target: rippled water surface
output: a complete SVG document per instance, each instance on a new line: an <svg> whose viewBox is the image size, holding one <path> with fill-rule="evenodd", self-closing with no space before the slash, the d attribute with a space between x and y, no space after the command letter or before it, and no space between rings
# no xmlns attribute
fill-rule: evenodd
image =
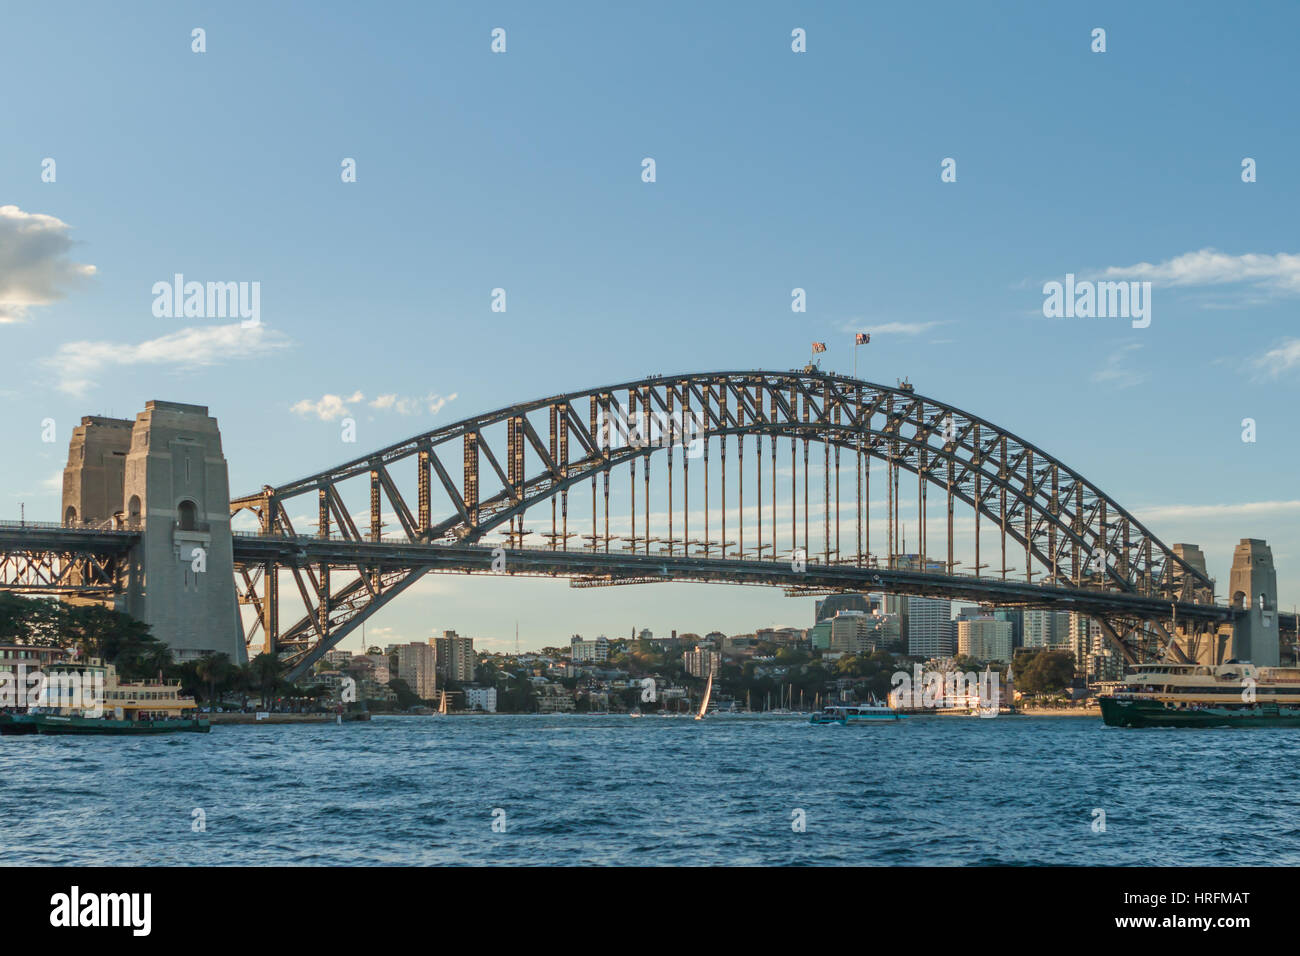
<svg viewBox="0 0 1300 956"><path fill-rule="evenodd" d="M7 864L755 864L1300 864L1300 733L1292 730L1130 730L1105 728L1097 718L929 718L867 728L818 727L799 718L719 717L706 720L576 716L387 717L346 725L216 727L211 733L146 738L12 737L0 739L0 849ZM1092 832L1093 809L1105 810L1106 832ZM205 811L206 832L192 832L195 808ZM491 829L496 808L504 810L506 833ZM806 814L806 833L791 828L795 809Z"/></svg>

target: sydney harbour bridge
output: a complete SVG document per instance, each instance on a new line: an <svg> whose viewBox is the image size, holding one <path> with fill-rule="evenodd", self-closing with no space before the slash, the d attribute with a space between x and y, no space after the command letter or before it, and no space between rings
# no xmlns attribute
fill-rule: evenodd
<svg viewBox="0 0 1300 956"><path fill-rule="evenodd" d="M574 588L690 582L780 587L793 596L868 590L1080 613L1091 617L1125 661L1198 659L1255 643L1296 622L1278 617L1275 584L1239 581L1235 562L1230 597L1219 602L1196 546L1167 544L1080 472L997 424L902 385L875 384L810 368L790 371L738 371L660 376L542 398L451 423L305 477L230 498L216 424L203 406L155 402L135 421L85 418L70 452L61 523L0 523L0 589L110 600L148 621L165 641L171 627L236 632L241 651L277 653L292 679L428 573L561 577ZM194 604L187 616L185 600L215 583L215 604ZM224 633L187 646L215 650L230 636Z"/></svg>

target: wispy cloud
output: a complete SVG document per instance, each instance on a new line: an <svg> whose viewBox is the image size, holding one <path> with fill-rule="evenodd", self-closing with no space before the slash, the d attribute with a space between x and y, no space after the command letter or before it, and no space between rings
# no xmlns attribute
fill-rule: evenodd
<svg viewBox="0 0 1300 956"><path fill-rule="evenodd" d="M357 390L348 397L328 393L317 399L303 399L291 405L291 411L305 417L314 417L328 421L351 415L353 406L363 404L376 411L389 411L404 415L418 414L425 411L435 416L448 404L458 397L457 392L444 396L437 393L430 393L422 397L403 397L396 394L384 394L367 401L363 392Z"/></svg>
<svg viewBox="0 0 1300 956"><path fill-rule="evenodd" d="M1293 295L1300 294L1300 255L1287 253L1230 255L1209 248L1183 254L1156 264L1143 262L1128 266L1110 266L1101 275L1106 278L1150 281L1156 286L1182 287L1245 284L1277 294Z"/></svg>
<svg viewBox="0 0 1300 956"><path fill-rule="evenodd" d="M70 226L54 216L25 212L15 205L2 205L0 209L0 324L23 321L32 307L45 305L62 298L70 287L95 274L95 266L70 262L69 255L75 242L69 237Z"/></svg>
<svg viewBox="0 0 1300 956"><path fill-rule="evenodd" d="M868 332L874 335L880 334L909 335L918 335L938 326L946 324L945 321L911 322L896 322L875 323L867 321L852 320L841 326L840 331L849 333L860 332Z"/></svg>
<svg viewBox="0 0 1300 956"><path fill-rule="evenodd" d="M1129 361L1131 355L1142 348L1139 343L1128 343L1113 351L1106 359L1104 363L1091 377L1094 382L1110 385L1119 388L1126 388L1134 386L1146 380L1146 374L1133 367Z"/></svg>
<svg viewBox="0 0 1300 956"><path fill-rule="evenodd" d="M260 325L246 328L238 323L229 325L187 328L139 343L118 343L102 341L79 341L66 343L42 363L58 376L58 389L74 396L84 395L94 385L101 374L111 369L123 369L141 366L171 366L180 371L261 357L289 345L287 337Z"/></svg>
<svg viewBox="0 0 1300 956"><path fill-rule="evenodd" d="M1264 517L1277 517L1300 514L1300 500L1270 501L1209 505L1179 505L1157 506L1135 511L1136 515L1145 521L1155 522L1159 520Z"/></svg>
<svg viewBox="0 0 1300 956"><path fill-rule="evenodd" d="M1270 378L1275 378L1297 366L1300 366L1300 339L1285 339L1278 345L1253 360L1251 364Z"/></svg>

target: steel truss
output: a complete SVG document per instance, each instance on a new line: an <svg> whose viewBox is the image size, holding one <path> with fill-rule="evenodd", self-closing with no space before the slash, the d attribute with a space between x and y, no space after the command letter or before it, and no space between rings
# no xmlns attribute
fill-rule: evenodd
<svg viewBox="0 0 1300 956"><path fill-rule="evenodd" d="M904 386L889 387L806 369L788 372L718 372L650 378L544 398L454 422L322 472L233 500L231 514L252 513L261 536L377 543L396 541L436 548L498 539L507 548L538 540L550 551L574 554L626 553L691 557L714 563L759 560L898 569L907 565L948 577L972 571L987 581L1011 581L1188 603L1212 603L1212 582L1182 561L1138 520L1076 471L1005 429ZM262 560L242 560L236 551L241 600L254 611L246 639L280 655L299 673L368 617L414 583L428 568L388 563L323 560L304 547ZM886 482L887 518L884 546L872 551L869 509L872 473ZM956 506L974 516L974 560L963 565L953 550ZM906 556L900 507L904 476L916 481L915 545ZM1130 659L1147 652L1130 621L1118 619L1115 642ZM286 580L305 611L282 627L279 592ZM575 571L569 575L581 586L630 583L627 579ZM624 469L629 474L614 511L615 530L611 530L611 485ZM302 535L288 515L314 510L316 527ZM824 477L814 498L808 471L813 446ZM695 421L702 426L703 455L688 454ZM778 446L789 448L789 486L778 468ZM932 530L928 498L939 495L939 533ZM841 469L847 459L850 493L844 500ZM821 515L820 542L811 535L812 515ZM945 541L938 554L928 551L932 535ZM692 470L698 499L691 510Z"/></svg>

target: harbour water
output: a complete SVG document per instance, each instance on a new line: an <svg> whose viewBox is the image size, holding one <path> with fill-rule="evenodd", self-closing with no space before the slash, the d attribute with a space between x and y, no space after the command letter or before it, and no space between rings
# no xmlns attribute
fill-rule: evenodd
<svg viewBox="0 0 1300 956"><path fill-rule="evenodd" d="M1098 718L922 718L876 727L813 726L798 717L712 717L706 720L562 715L558 716L388 717L342 725L215 727L211 734L137 738L17 737L0 740L0 854L6 864L118 865L341 864L783 865L904 864L1300 865L1300 733L1287 730L1128 730L1104 727Z"/></svg>

